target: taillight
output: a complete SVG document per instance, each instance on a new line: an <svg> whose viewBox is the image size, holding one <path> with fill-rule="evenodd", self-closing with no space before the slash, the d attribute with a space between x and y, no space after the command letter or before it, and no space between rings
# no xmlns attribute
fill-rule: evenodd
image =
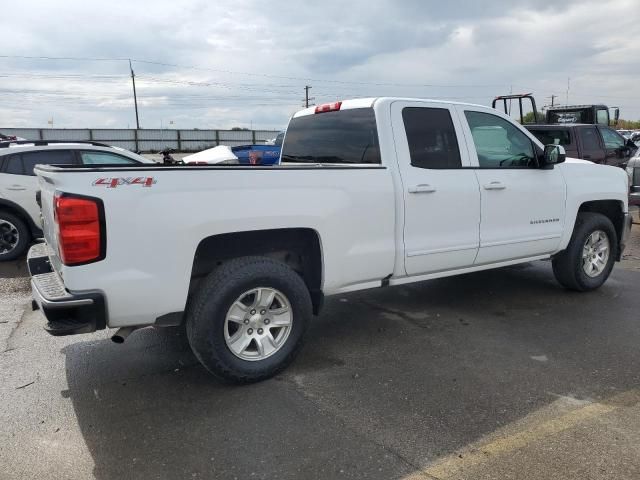
<svg viewBox="0 0 640 480"><path fill-rule="evenodd" d="M66 194L56 194L55 199L54 218L56 223L58 238L58 246L61 262L68 266L90 263L104 258L105 250L103 221L104 217L102 204L100 200L88 197L71 196Z"/></svg>
<svg viewBox="0 0 640 480"><path fill-rule="evenodd" d="M315 110L315 114L320 113L335 111L339 111L343 102L339 101L337 102L329 103L316 106Z"/></svg>

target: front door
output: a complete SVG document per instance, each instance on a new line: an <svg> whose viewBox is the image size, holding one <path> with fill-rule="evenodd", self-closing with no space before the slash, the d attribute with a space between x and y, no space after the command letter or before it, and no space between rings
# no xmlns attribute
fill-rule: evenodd
<svg viewBox="0 0 640 480"><path fill-rule="evenodd" d="M606 154L605 163L608 165L621 166L628 161L629 151L626 147L626 139L612 129L607 127L598 127L601 134L605 149Z"/></svg>
<svg viewBox="0 0 640 480"><path fill-rule="evenodd" d="M480 213L480 194L474 170L469 168L470 161L455 108L447 104L432 102L415 102L399 101L393 103L391 109L394 137L404 198L404 231L405 267L407 275L417 275L472 266L478 249Z"/></svg>
<svg viewBox="0 0 640 480"><path fill-rule="evenodd" d="M457 106L469 144L472 160L477 167L476 172L480 188L481 202L480 246L475 265L508 261L554 253L559 245L565 222L565 182L559 168L547 169L538 168L537 158L540 153L530 136L521 128L490 110L479 107Z"/></svg>

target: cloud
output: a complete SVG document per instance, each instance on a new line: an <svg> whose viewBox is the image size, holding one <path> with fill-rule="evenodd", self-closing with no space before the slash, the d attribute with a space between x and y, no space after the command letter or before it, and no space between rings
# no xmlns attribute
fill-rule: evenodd
<svg viewBox="0 0 640 480"><path fill-rule="evenodd" d="M3 55L103 58L149 60L160 64L134 61L142 125L151 129L172 120L182 128L223 128L252 125L261 128L282 128L291 114L302 105L305 84L312 85L312 94L319 102L352 96L392 95L446 98L488 104L493 96L511 90L532 90L541 105L550 94L566 96L567 78L571 77L570 102L603 102L621 106L623 118L640 118L640 99L636 89L640 45L629 40L640 35L640 24L633 0L558 2L554 0L438 1L408 0L293 2L278 0L267 3L254 0L182 1L133 2L117 0L108 3L76 0L54 3L41 0L12 5L11 18L0 31ZM1 126L44 126L52 115L57 126L132 126L134 121L128 61L0 59Z"/></svg>

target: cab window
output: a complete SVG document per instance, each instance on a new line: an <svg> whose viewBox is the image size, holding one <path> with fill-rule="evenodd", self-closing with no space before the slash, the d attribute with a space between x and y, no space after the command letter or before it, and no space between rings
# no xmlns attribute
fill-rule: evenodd
<svg viewBox="0 0 640 480"><path fill-rule="evenodd" d="M608 128L601 128L600 130L605 144L605 148L610 149L618 149L624 147L626 142L622 136L616 132Z"/></svg>
<svg viewBox="0 0 640 480"><path fill-rule="evenodd" d="M522 168L533 167L537 165L537 160L533 144L529 137L512 124L504 119L492 114L473 111L464 111L476 149L480 168L496 169L503 168Z"/></svg>
<svg viewBox="0 0 640 480"><path fill-rule="evenodd" d="M55 165L74 164L74 153L70 150L55 150L45 150L33 152L26 152L21 154L23 165L25 175L35 175L34 171L34 167L39 164L42 165Z"/></svg>
<svg viewBox="0 0 640 480"><path fill-rule="evenodd" d="M4 169L4 173L9 174L19 175L23 175L22 161L20 155L11 155L5 159Z"/></svg>
<svg viewBox="0 0 640 480"><path fill-rule="evenodd" d="M134 164L139 163L134 160L124 156L100 151L81 151L81 158L83 165L103 165L126 164Z"/></svg>
<svg viewBox="0 0 640 480"><path fill-rule="evenodd" d="M410 152L411 166L428 169L450 169L461 168L461 158L454 126L448 109L419 107L408 107L403 109L402 114Z"/></svg>

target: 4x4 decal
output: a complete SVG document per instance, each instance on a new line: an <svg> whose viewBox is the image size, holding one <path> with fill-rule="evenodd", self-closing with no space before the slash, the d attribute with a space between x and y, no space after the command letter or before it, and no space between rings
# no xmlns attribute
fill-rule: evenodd
<svg viewBox="0 0 640 480"><path fill-rule="evenodd" d="M115 188L119 186L138 185L145 187L150 187L157 183L156 179L152 177L113 177L111 178L100 178L94 181L92 185L95 186L105 186L108 188Z"/></svg>

